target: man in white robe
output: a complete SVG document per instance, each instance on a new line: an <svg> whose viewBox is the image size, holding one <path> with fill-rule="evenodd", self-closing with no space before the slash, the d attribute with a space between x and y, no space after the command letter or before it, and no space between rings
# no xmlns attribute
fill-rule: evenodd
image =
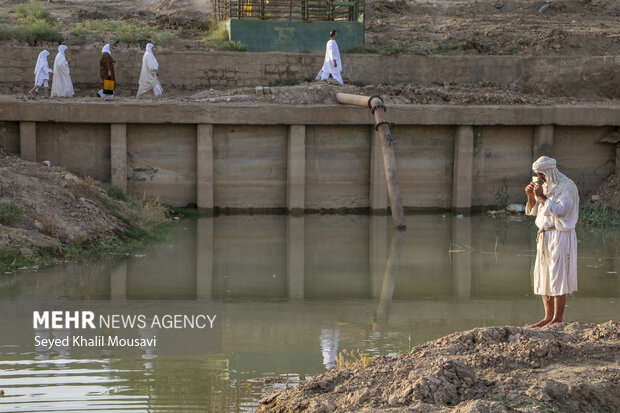
<svg viewBox="0 0 620 413"><path fill-rule="evenodd" d="M47 59L50 54L47 50L43 50L39 55L37 61L34 72L35 76L35 84L33 88L29 91L29 96L34 96L39 90L43 86L45 98L48 96L49 82L52 71L49 67Z"/></svg>
<svg viewBox="0 0 620 413"><path fill-rule="evenodd" d="M152 90L154 95L158 96L162 94L163 90L158 78L158 63L153 53L153 44L149 43L146 47L146 51L143 57L143 61L139 81L139 88L136 97L138 97Z"/></svg>
<svg viewBox="0 0 620 413"><path fill-rule="evenodd" d="M342 65L338 46L336 42L337 34L335 30L330 31L330 39L327 43L323 67L316 77L316 80L327 80L331 76L341 85L343 85L343 81L341 75L342 69Z"/></svg>
<svg viewBox="0 0 620 413"><path fill-rule="evenodd" d="M69 64L66 58L65 53L68 47L64 45L60 45L58 48L58 53L55 59L53 71L54 74L52 84L51 97L69 97L74 95L74 90L71 79L70 74Z"/></svg>
<svg viewBox="0 0 620 413"><path fill-rule="evenodd" d="M532 166L533 171L537 174L537 182L532 182L526 186L525 190L528 200L526 208L526 215L536 216L536 225L539 229L537 239L537 252L534 270L534 294L542 296L545 314L543 319L530 327L540 327L556 323L562 322L567 295L577 290L577 240L575 228L578 221L579 205L578 189L573 181L558 171L555 159L544 156L538 159Z"/></svg>

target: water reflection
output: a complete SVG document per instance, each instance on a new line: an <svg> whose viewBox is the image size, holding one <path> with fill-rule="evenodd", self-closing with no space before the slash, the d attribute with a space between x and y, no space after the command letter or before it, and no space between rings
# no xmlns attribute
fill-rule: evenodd
<svg viewBox="0 0 620 413"><path fill-rule="evenodd" d="M18 340L32 340L32 325L14 325L0 339L0 386L8 395L0 400L0 410L66 411L71 410L193 410L219 412L251 411L262 395L276 388L292 385L334 364L338 351L357 349L373 354L394 354L408 351L412 345L452 332L482 325L509 324L521 325L538 317L539 301L532 294L530 271L535 252L535 232L530 221L473 217L457 218L449 215L409 216L407 233L393 232L389 217L314 215L304 217L264 216L226 216L179 222L170 241L149 250L145 256L107 258L0 277L0 300L109 300L120 303L135 300L223 300L223 353L209 356L165 356L152 351L131 358L103 350L99 357L79 358L69 350L26 352ZM620 289L618 239L620 231L579 231L579 292L568 301L567 319L596 322L617 318ZM280 376L281 380L252 380L267 376Z"/></svg>

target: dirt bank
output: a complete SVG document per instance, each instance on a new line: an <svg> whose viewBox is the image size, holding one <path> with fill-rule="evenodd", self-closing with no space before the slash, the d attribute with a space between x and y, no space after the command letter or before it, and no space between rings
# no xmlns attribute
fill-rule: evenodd
<svg viewBox="0 0 620 413"><path fill-rule="evenodd" d="M418 0L414 1L394 0L371 0L366 2L366 43L382 50L401 49L425 53L454 54L598 55L619 55L620 49L620 4L617 0L554 0L549 2L551 6L543 14L538 11L547 2L540 0Z"/></svg>
<svg viewBox="0 0 620 413"><path fill-rule="evenodd" d="M545 0L367 0L365 18L365 50L380 53L482 54L565 55L620 55L620 3L616 0L552 0L550 8L543 13L538 13ZM197 49L211 46L203 40L208 28L205 19L213 15L213 2L209 0L75 0L51 1L43 2L49 13L50 23L58 29L66 44L96 44L100 49L102 41L143 44L152 39L162 47ZM0 23L12 25L20 23L16 7L27 0L0 0Z"/></svg>
<svg viewBox="0 0 620 413"><path fill-rule="evenodd" d="M620 177L618 177L614 174L609 177L605 183L592 193L588 201L594 205L602 205L620 211Z"/></svg>
<svg viewBox="0 0 620 413"><path fill-rule="evenodd" d="M381 357L373 359L372 366L334 370L319 375L296 387L272 394L261 400L257 413L330 412L478 412L614 412L620 405L620 323L611 321L598 325L575 323L556 325L540 329L512 327L491 327L456 333L416 347L408 354L397 358Z"/></svg>
<svg viewBox="0 0 620 413"><path fill-rule="evenodd" d="M136 248L142 243L157 237L167 221L167 209L155 202L129 198L113 188L105 190L96 182L88 178L82 179L60 168L40 163L29 162L0 151L0 270L11 271L21 267L78 258L98 252L123 252Z"/></svg>

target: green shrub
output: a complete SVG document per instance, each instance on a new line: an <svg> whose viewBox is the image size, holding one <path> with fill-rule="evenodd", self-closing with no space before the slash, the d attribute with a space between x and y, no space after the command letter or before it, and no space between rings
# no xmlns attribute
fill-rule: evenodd
<svg viewBox="0 0 620 413"><path fill-rule="evenodd" d="M0 205L0 224L7 226L13 226L19 223L23 220L24 216L24 210L20 206L15 204L11 202L2 202Z"/></svg>
<svg viewBox="0 0 620 413"><path fill-rule="evenodd" d="M438 47L433 50L433 53L439 54L448 53L463 48L464 42L459 40L452 42L448 44L438 46Z"/></svg>
<svg viewBox="0 0 620 413"><path fill-rule="evenodd" d="M162 31L156 26L144 26L112 21L100 20L81 22L74 25L70 32L70 35L77 38L82 37L86 37L101 41L108 37L123 43L135 43L151 39L156 43L162 45L168 44L176 37L174 33Z"/></svg>
<svg viewBox="0 0 620 413"><path fill-rule="evenodd" d="M218 21L214 18L212 17L208 17L203 20L202 25L202 29L208 32L210 32L217 29L219 25Z"/></svg>
<svg viewBox="0 0 620 413"><path fill-rule="evenodd" d="M228 32L222 24L212 25L212 29L205 34L202 39L205 46L218 50L223 51L246 51L247 47L240 42L236 41L230 41Z"/></svg>
<svg viewBox="0 0 620 413"><path fill-rule="evenodd" d="M607 226L620 225L620 211L601 204L586 204L584 205L580 205L579 218L580 223L587 226Z"/></svg>
<svg viewBox="0 0 620 413"><path fill-rule="evenodd" d="M31 23L37 20L48 20L49 16L49 12L45 6L41 1L32 0L27 3L21 4L16 7L16 13L17 17L24 20L29 23Z"/></svg>
<svg viewBox="0 0 620 413"><path fill-rule="evenodd" d="M30 23L22 24L16 27L13 35L20 40L25 41L32 45L36 44L37 42L44 41L60 43L63 39L63 37L60 33L57 27L53 26L47 20L37 20Z"/></svg>
<svg viewBox="0 0 620 413"><path fill-rule="evenodd" d="M236 51L238 52L247 51L247 47L240 42L238 41L226 41L216 46L217 50L224 51Z"/></svg>
<svg viewBox="0 0 620 413"><path fill-rule="evenodd" d="M4 245L0 245L0 268L2 271L11 270L25 266L26 266L32 263L32 260L24 256L19 252L19 248L12 246Z"/></svg>
<svg viewBox="0 0 620 413"><path fill-rule="evenodd" d="M176 37L173 33L167 32L161 32L163 33L158 33L152 36L152 39L155 44L159 45L166 46L172 42L175 38Z"/></svg>
<svg viewBox="0 0 620 413"><path fill-rule="evenodd" d="M89 35L92 32L86 28L83 24L77 24L70 30L69 34L74 37L80 37Z"/></svg>
<svg viewBox="0 0 620 413"><path fill-rule="evenodd" d="M0 40L8 40L15 37L15 30L13 26L6 24L0 24Z"/></svg>

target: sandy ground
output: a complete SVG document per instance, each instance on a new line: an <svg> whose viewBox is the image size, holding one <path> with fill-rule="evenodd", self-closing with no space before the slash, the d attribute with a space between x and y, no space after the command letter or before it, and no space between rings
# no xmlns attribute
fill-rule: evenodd
<svg viewBox="0 0 620 413"><path fill-rule="evenodd" d="M478 328L470 331L456 333L416 347L408 354L397 358L381 357L373 359L372 366L331 370L296 387L272 394L261 400L257 413L330 412L390 413L403 412L505 413L510 412L615 412L620 404L620 323L610 321L599 325L575 323L561 324L539 329L508 327Z"/></svg>
<svg viewBox="0 0 620 413"><path fill-rule="evenodd" d="M616 0L553 0L549 9L541 15L538 11L545 2L538 0L367 0L365 24L367 45L382 49L403 48L413 52L449 54L620 55L620 2ZM195 33L202 28L204 19L213 13L212 0L51 0L44 3L50 11L52 19L67 26L80 21L105 19L137 24L156 25L163 29L176 31L178 40L170 43L169 47L200 48L200 33ZM15 23L14 9L23 0L0 0L0 22Z"/></svg>

